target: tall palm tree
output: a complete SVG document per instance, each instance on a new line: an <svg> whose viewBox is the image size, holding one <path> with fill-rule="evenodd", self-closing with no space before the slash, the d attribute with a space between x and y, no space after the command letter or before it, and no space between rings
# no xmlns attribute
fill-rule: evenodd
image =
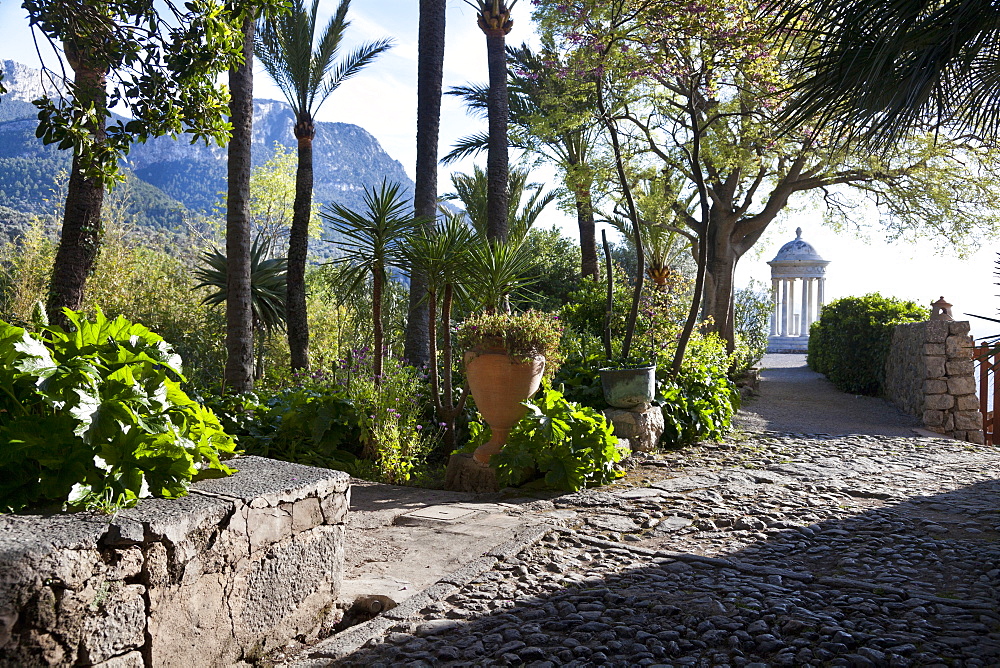
<svg viewBox="0 0 1000 668"><path fill-rule="evenodd" d="M412 216L408 204L399 197L400 186L396 183L391 184L384 180L379 189L364 190L365 210L356 211L334 203L319 214L330 223L331 229L341 236L339 244L345 255L333 261L346 267L345 277L349 292L362 286L370 275L372 281L374 352L374 373L376 385L380 382L383 368L383 342L382 301L389 268L404 268L405 262L401 249L401 240L414 234L423 222Z"/></svg>
<svg viewBox="0 0 1000 668"><path fill-rule="evenodd" d="M417 96L417 129L416 133L417 155L414 189L414 214L433 224L437 211L437 167L445 44L446 0L420 0L418 35ZM429 361L431 341L427 340L428 307L426 299L426 279L419 269L412 268L410 278L409 308L403 355L412 363L419 366Z"/></svg>
<svg viewBox="0 0 1000 668"><path fill-rule="evenodd" d="M306 8L303 0L293 0L290 12L260 24L259 58L267 72L285 96L295 115L294 133L298 146L298 163L292 225L289 238L287 291L288 333L292 369L308 368L308 330L306 310L305 270L308 247L308 225L311 212L313 180L312 144L316 131L314 115L332 92L392 46L391 40L384 39L364 44L336 63L344 31L351 23L346 19L351 0L343 0L316 42L316 26L319 0L314 0L310 9Z"/></svg>
<svg viewBox="0 0 1000 668"><path fill-rule="evenodd" d="M226 361L224 374L225 384L232 392L239 393L251 390L253 385L253 351L254 347L251 276L250 194L253 96L253 58L256 18L255 11L246 7L243 19L243 62L229 70L230 103L230 119L233 129L227 148L226 254L232 261L226 264Z"/></svg>
<svg viewBox="0 0 1000 668"><path fill-rule="evenodd" d="M889 147L912 131L946 127L974 133L991 142L1000 138L1000 40L996 37L1000 22L1000 10L990 0L902 0L890 3L873 0L786 0L774 31L808 40L801 66L807 76L795 87L788 117L792 123L830 124L843 137L857 136L880 148Z"/></svg>
<svg viewBox="0 0 1000 668"><path fill-rule="evenodd" d="M507 240L507 227L508 196L507 189L508 153L507 131L508 119L508 99L505 39L513 27L511 12L517 1L493 0L465 0L468 4L477 10L478 25L486 36L489 78L488 118L489 132L489 144L487 160L488 188L488 236L492 239Z"/></svg>
<svg viewBox="0 0 1000 668"><path fill-rule="evenodd" d="M528 184L528 170L514 169L509 170L507 191L509 196L507 220L508 230L508 244L520 245L542 212L557 196L554 191L544 192L541 184ZM475 165L473 174L456 173L452 175L452 184L455 192L444 195L443 200L460 200L464 206L468 221L480 236L489 238L489 229L488 174ZM522 201L527 195L527 201Z"/></svg>
<svg viewBox="0 0 1000 668"><path fill-rule="evenodd" d="M558 75L558 68L551 65L561 60L554 48L543 47L542 53L535 53L525 44L507 49L508 60L511 64L508 78L510 146L524 149L561 169L568 189L574 197L581 247L581 275L597 279L599 275L592 190L594 177L590 154L598 127L588 91L593 84ZM460 138L442 161L445 165L488 149L488 134L476 134ZM447 94L462 97L470 110L486 114L489 97L489 85L466 85L451 88Z"/></svg>

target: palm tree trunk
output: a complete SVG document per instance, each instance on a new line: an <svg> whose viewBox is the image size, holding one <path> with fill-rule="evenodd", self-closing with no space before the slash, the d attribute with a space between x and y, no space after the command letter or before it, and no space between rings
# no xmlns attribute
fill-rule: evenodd
<svg viewBox="0 0 1000 668"><path fill-rule="evenodd" d="M296 175L296 191L293 207L293 216L289 239L286 297L287 328L292 370L307 369L309 365L308 345L309 339L306 304L305 271L308 248L308 228L312 205L313 173L312 144L315 133L315 124L310 116L304 115L299 117L295 127L295 135L298 141L298 163Z"/></svg>
<svg viewBox="0 0 1000 668"><path fill-rule="evenodd" d="M251 277L251 245L249 199L249 187L251 168L253 77L252 69L255 23L252 11L244 19L243 29L244 41L244 63L229 71L230 101L230 120L234 128L228 147L226 233L227 273L226 296L226 348L225 385L235 393L249 391L253 385L253 327Z"/></svg>
<svg viewBox="0 0 1000 668"><path fill-rule="evenodd" d="M487 173L488 185L487 238L506 241L508 229L508 149L507 130L509 113L508 102L506 57L505 48L505 33L501 30L489 30L486 34L489 76L488 117L489 136L487 162Z"/></svg>
<svg viewBox="0 0 1000 668"><path fill-rule="evenodd" d="M81 168L79 153L75 151L69 181L60 242L52 270L47 303L47 311L50 322L66 327L68 323L61 312L63 308L78 310L82 307L85 283L94 266L100 242L101 217L105 188L101 179L86 177ZM101 112L106 107L106 71L89 63L86 54L73 49L67 41L66 54L75 73L74 78L76 93L81 101L94 103L98 118L96 124L88 128L95 143L103 143L105 136L105 118Z"/></svg>
<svg viewBox="0 0 1000 668"><path fill-rule="evenodd" d="M446 0L420 0L418 51L417 112L417 155L414 194L414 214L425 218L427 226L432 228L437 212L437 170L446 22ZM412 271L410 279L409 308L403 355L412 365L423 366L433 359L429 354L430 344L428 331L433 338L433 329L428 330L429 314L424 298L426 291L426 280L420 271Z"/></svg>

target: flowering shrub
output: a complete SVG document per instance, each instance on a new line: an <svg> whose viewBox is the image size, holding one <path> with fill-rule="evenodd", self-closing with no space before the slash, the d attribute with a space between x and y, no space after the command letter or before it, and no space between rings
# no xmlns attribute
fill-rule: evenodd
<svg viewBox="0 0 1000 668"><path fill-rule="evenodd" d="M560 344L563 328L558 316L533 310L521 313L485 312L472 315L458 327L456 335L456 347L460 350L492 349L501 348L516 361L528 361L538 354L546 358L546 377L550 378L561 362Z"/></svg>
<svg viewBox="0 0 1000 668"><path fill-rule="evenodd" d="M214 400L213 406L225 415L224 422L248 453L315 466L343 470L357 477L395 484L407 483L415 468L422 464L440 436L440 428L426 423L424 418L428 403L426 384L417 370L397 360L386 360L380 382L375 384L370 347L353 350L330 371L319 370L292 376L288 386L263 399L253 394Z"/></svg>

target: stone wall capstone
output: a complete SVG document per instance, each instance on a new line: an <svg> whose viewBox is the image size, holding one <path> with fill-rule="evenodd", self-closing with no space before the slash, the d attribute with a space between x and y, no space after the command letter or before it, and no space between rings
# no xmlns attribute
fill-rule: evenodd
<svg viewBox="0 0 1000 668"><path fill-rule="evenodd" d="M923 322L902 324L895 327L885 370L885 397L906 412L922 419L927 429L958 439L980 444L984 442L982 419L975 392L975 370L972 358L973 340L969 335L970 323L966 321L931 320Z"/></svg>
<svg viewBox="0 0 1000 668"><path fill-rule="evenodd" d="M0 666L83 665L122 668L158 666L229 666L257 659L297 637L312 637L335 623L335 605L343 578L345 521L349 502L349 476L344 473L255 457L241 457L232 463L239 471L233 477L195 482L188 496L175 500L149 499L110 518L93 513L0 516Z"/></svg>

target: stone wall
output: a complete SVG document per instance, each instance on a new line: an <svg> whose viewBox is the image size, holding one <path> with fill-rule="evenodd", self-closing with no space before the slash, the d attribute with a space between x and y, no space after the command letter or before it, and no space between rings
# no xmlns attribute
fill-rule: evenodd
<svg viewBox="0 0 1000 668"><path fill-rule="evenodd" d="M0 666L90 665L108 668L132 668L156 666L226 666L251 661L297 637L313 636L336 621L333 613L343 575L345 520L349 502L349 477L345 473L252 457L233 460L239 471L233 477L197 482L188 496L176 500L150 499L112 517L92 513L0 516Z"/></svg>
<svg viewBox="0 0 1000 668"><path fill-rule="evenodd" d="M982 418L977 399L969 322L932 320L924 322L903 324L894 329L891 347L886 366L885 392L888 399L905 411L922 419L927 429L959 439L983 444Z"/></svg>

